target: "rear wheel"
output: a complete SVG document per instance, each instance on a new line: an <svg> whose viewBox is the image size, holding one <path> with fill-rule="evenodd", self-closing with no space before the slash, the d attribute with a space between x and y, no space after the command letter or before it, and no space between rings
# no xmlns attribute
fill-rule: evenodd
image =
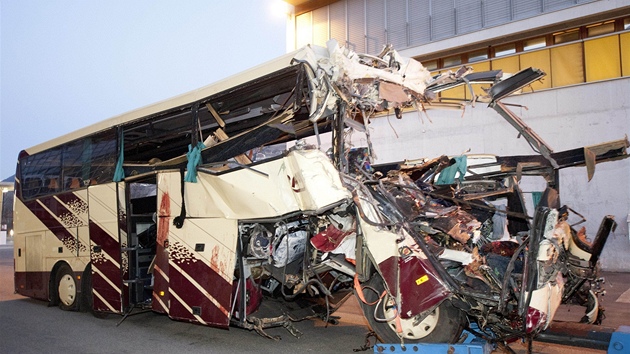
<svg viewBox="0 0 630 354"><path fill-rule="evenodd" d="M430 314L421 323L415 324L414 318L400 319L401 334L406 342L449 343L455 343L462 333L465 318L462 312L453 306L449 300L445 300ZM383 293L384 285L382 278L375 274L364 287L363 293L367 304L361 302L361 306L370 326L383 343L399 343L400 339L396 330L396 312L393 299L386 293L379 301L379 296Z"/></svg>
<svg viewBox="0 0 630 354"><path fill-rule="evenodd" d="M62 264L59 268L56 275L57 293L59 302L59 306L62 310L71 311L76 309L78 304L77 291L77 283L71 268L66 264Z"/></svg>

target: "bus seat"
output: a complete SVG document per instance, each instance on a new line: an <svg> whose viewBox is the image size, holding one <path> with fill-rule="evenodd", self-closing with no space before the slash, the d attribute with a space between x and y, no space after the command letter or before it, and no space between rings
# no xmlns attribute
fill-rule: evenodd
<svg viewBox="0 0 630 354"><path fill-rule="evenodd" d="M47 186L49 190L53 191L57 191L59 188L59 184L57 178L50 178Z"/></svg>
<svg viewBox="0 0 630 354"><path fill-rule="evenodd" d="M81 187L80 183L79 178L75 177L73 177L70 184L69 188L72 189L77 189Z"/></svg>

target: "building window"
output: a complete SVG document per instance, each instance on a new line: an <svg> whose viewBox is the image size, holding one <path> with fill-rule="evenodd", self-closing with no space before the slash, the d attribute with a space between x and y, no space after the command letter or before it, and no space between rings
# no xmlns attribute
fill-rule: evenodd
<svg viewBox="0 0 630 354"><path fill-rule="evenodd" d="M485 49L481 50L480 50L472 52L468 54L468 62L475 62L484 60L488 59L488 51Z"/></svg>
<svg viewBox="0 0 630 354"><path fill-rule="evenodd" d="M454 66L459 65L462 63L461 59L461 55L457 55L453 56L447 57L443 59L443 67L450 67Z"/></svg>
<svg viewBox="0 0 630 354"><path fill-rule="evenodd" d="M539 37L526 40L523 43L523 50L525 51L537 49L542 48L546 46L546 40L544 36L543 37Z"/></svg>
<svg viewBox="0 0 630 354"><path fill-rule="evenodd" d="M587 26L587 35L588 37L592 37L605 34L614 32L615 28L615 24L613 19L613 21L609 21L592 25Z"/></svg>
<svg viewBox="0 0 630 354"><path fill-rule="evenodd" d="M499 57L508 55L516 53L516 47L514 43L509 43L511 44L500 45L495 47L495 57Z"/></svg>
<svg viewBox="0 0 630 354"><path fill-rule="evenodd" d="M438 67L438 61L436 60L432 60L424 62L421 64L428 70L436 70Z"/></svg>
<svg viewBox="0 0 630 354"><path fill-rule="evenodd" d="M559 32L553 34L554 42L554 44L558 44L565 43L578 40L580 39L580 35L578 27L567 31Z"/></svg>
<svg viewBox="0 0 630 354"><path fill-rule="evenodd" d="M296 17L296 47L299 48L307 45L312 43L313 37L313 28L312 24L311 13L309 12Z"/></svg>

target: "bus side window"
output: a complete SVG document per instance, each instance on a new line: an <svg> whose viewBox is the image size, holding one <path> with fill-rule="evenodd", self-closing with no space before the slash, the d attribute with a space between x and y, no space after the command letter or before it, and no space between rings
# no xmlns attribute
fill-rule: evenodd
<svg viewBox="0 0 630 354"><path fill-rule="evenodd" d="M33 176L31 177L27 177L24 183L23 192L24 197L30 198L31 197L35 197L40 194L40 191L42 187L42 178L38 176Z"/></svg>

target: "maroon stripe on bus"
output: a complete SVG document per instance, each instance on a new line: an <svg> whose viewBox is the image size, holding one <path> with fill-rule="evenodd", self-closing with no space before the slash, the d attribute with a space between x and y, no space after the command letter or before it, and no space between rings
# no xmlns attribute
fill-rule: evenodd
<svg viewBox="0 0 630 354"><path fill-rule="evenodd" d="M86 208L87 206L87 202L78 197L77 195L72 192L68 192L66 193L62 193L55 195L61 202L68 205L79 202L84 202ZM87 212L87 209L84 211Z"/></svg>
<svg viewBox="0 0 630 354"><path fill-rule="evenodd" d="M99 249L92 249L92 253L91 260L93 264L98 265L99 270L112 282L118 286L122 286L122 274L121 269L123 265L121 261L120 246L117 240L112 237L104 230L91 220L90 223L90 237L93 245L99 247ZM105 254L110 258L119 264L117 266L107 258L106 259Z"/></svg>
<svg viewBox="0 0 630 354"><path fill-rule="evenodd" d="M121 246L118 240L119 238L118 231L115 235L111 235L90 218L89 225L89 232L92 245L99 248L93 247L91 257L92 267L101 272L101 274L94 274L93 285L94 289L111 305L119 312L122 308L122 303L127 303L126 292L123 282L127 270L122 262L121 251ZM118 220L118 215L111 215L109 220ZM115 284L120 290L120 291L111 286L109 282ZM96 310L112 310L100 307ZM114 264L110 259L119 264Z"/></svg>
<svg viewBox="0 0 630 354"><path fill-rule="evenodd" d="M120 244L118 240L118 235L111 235L97 224L90 218L89 227L90 237L92 244L97 245L113 259L119 263L120 261Z"/></svg>
<svg viewBox="0 0 630 354"><path fill-rule="evenodd" d="M50 272L15 272L14 276L15 290L18 294L42 300L48 300L49 296L49 289L48 285L50 277Z"/></svg>
<svg viewBox="0 0 630 354"><path fill-rule="evenodd" d="M185 306L178 301L176 297L172 296L170 301L169 310L168 314L171 319L183 321L195 322L199 322ZM197 306L196 304L192 306Z"/></svg>
<svg viewBox="0 0 630 354"><path fill-rule="evenodd" d="M122 281L121 276L120 269L107 259L100 253L95 252L92 256L91 263L92 261L92 267L100 272L98 275L98 279L93 279L93 286L95 287L109 289L109 288L113 289L116 295L115 298L120 298L120 293L112 287L109 283L110 282L112 283L123 291L122 288ZM110 281L109 282L102 283L100 281L104 276Z"/></svg>
<svg viewBox="0 0 630 354"><path fill-rule="evenodd" d="M156 249L155 268L153 272L154 280L153 292L164 304L164 306L168 306L170 297L169 294L169 283L167 278L169 277L168 253L162 245L158 244ZM152 309L157 312L164 312L163 305L154 300L152 304Z"/></svg>
<svg viewBox="0 0 630 354"><path fill-rule="evenodd" d="M36 200L24 202L24 205L49 229L59 240L63 242L69 239L75 240L75 237L65 228L67 227L60 222L54 216L61 218L61 216L71 212L64 206L64 205L52 197L46 197L39 200L47 208L45 208Z"/></svg>
<svg viewBox="0 0 630 354"><path fill-rule="evenodd" d="M93 258L92 269L93 267L92 278L92 283L102 285L93 289L103 298L117 311L120 312L122 307L121 304L121 293L115 288L110 285L96 270L103 272L104 269L112 269L110 261L94 261ZM105 303L104 304L98 296L94 295L94 309L100 311L112 311ZM112 279L113 283L118 283L114 280L120 279L120 274L118 274L116 278ZM104 274L108 277L110 275ZM109 263L109 267L106 263ZM116 284L120 285L120 283Z"/></svg>
<svg viewBox="0 0 630 354"><path fill-rule="evenodd" d="M232 284L224 279L217 271L210 266L199 260L195 261L180 257L175 258L176 253L174 251L172 244L169 248L171 261L177 264L182 270L193 278L214 298L223 306L226 308L230 307ZM170 282L172 288L173 280L171 276ZM191 251L189 258L194 256ZM171 267L171 275L173 270Z"/></svg>
<svg viewBox="0 0 630 354"><path fill-rule="evenodd" d="M87 203L71 192L54 196L41 197L40 199L26 202L23 203L65 246L71 253L83 252L87 251L88 245L84 244L76 237L67 230L79 227L87 226L78 215L85 214L87 217Z"/></svg>
<svg viewBox="0 0 630 354"><path fill-rule="evenodd" d="M199 311L198 315L209 325L224 328L229 326L229 317L219 308L205 295L182 274L178 272L175 268L171 268L169 274L171 285L171 290L186 304L187 308L179 303L178 298L174 296L170 297L171 303L169 312L169 316L173 318L184 319L190 320L198 323L198 321L188 308L192 308ZM200 282L200 283L206 291L213 289L216 294L227 295L221 296L222 300L215 298L225 310L230 311L231 284L224 288L218 284L211 284ZM188 273L189 277L194 275L196 280L199 281L204 277L199 277L200 273Z"/></svg>
<svg viewBox="0 0 630 354"><path fill-rule="evenodd" d="M113 305L119 311L129 303L128 292L128 286L122 282L129 278L129 269L128 264L125 259L121 256L121 246L120 238L123 237L123 243L125 236L120 234L127 231L119 229L121 222L121 214L117 213L117 205L112 205L110 213L99 218L98 221L102 223L106 223L115 227L113 236L96 222L97 219L91 216L89 220L89 233L92 246L91 255L91 260L93 267L97 268L103 275L98 278L93 280L93 288L103 296L106 301ZM108 282L112 283L121 290L119 291L114 289ZM115 189L110 192L114 193Z"/></svg>
<svg viewBox="0 0 630 354"><path fill-rule="evenodd" d="M94 295L93 296L93 310L101 312L110 312L112 311L98 296ZM115 305L114 308L116 308Z"/></svg>

